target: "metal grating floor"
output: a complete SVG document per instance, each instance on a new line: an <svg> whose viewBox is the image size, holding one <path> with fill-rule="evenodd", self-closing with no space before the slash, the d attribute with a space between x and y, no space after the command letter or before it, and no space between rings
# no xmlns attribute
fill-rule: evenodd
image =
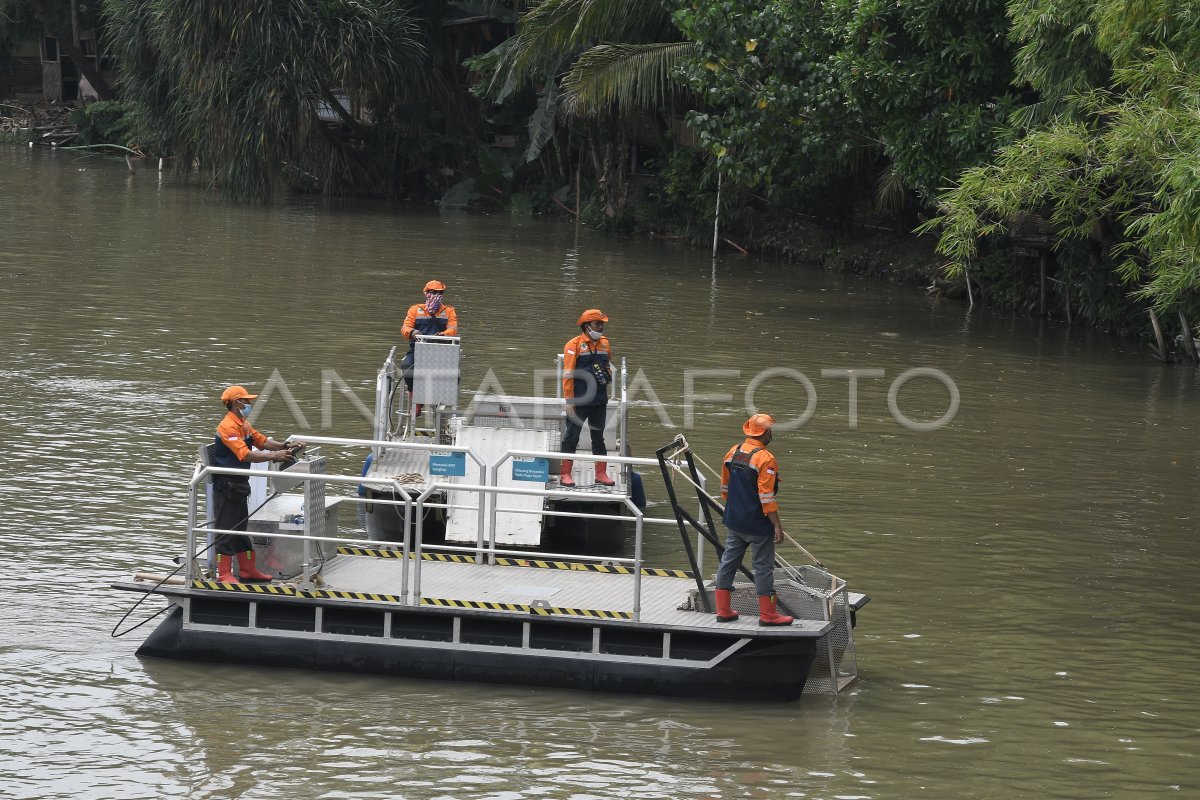
<svg viewBox="0 0 1200 800"><path fill-rule="evenodd" d="M476 602L530 604L541 601L553 607L624 612L633 611L634 576L576 570L484 565L433 561L421 561L421 593L422 597ZM748 629L763 633L756 615L746 615L732 623L718 623L713 614L679 610L696 584L690 578L643 576L641 580L641 623L700 629L720 628L725 631ZM398 558L381 558L369 556L339 555L326 564L321 574L326 584L321 588L339 591L400 595L403 561ZM822 620L798 620L788 628L769 629L815 635L828 625ZM409 594L414 594L415 571L410 577Z"/></svg>

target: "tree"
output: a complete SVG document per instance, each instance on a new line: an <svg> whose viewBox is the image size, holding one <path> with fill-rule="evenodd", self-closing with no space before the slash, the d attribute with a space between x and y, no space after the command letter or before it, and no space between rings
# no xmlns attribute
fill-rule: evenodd
<svg viewBox="0 0 1200 800"><path fill-rule="evenodd" d="M730 2L681 3L673 18L687 37L698 45L698 58L684 70L691 87L705 105L689 113L689 122L699 133L702 144L720 164L722 176L733 183L762 190L770 200L779 201L788 190L822 183L830 174L842 170L857 147L878 145L863 132L860 113L852 106L836 70L837 35L820 0L796 3L789 0L734 0Z"/></svg>
<svg viewBox="0 0 1200 800"><path fill-rule="evenodd" d="M327 192L387 193L391 167L384 156L396 152L404 123L398 110L429 95L430 69L418 22L400 0L363 3L352 0L282 4L266 0L245 0L235 5L216 0L110 0L107 9L113 43L120 59L126 96L144 103L163 131L170 150L184 170L198 159L228 196L260 200L271 198L284 184L310 182ZM341 91L361 113L352 113L337 96ZM331 113L338 118L332 125L321 117Z"/></svg>
<svg viewBox="0 0 1200 800"><path fill-rule="evenodd" d="M834 59L849 102L861 113L863 129L881 144L890 174L928 200L959 172L986 160L1000 142L1009 141L1007 119L1022 100L1013 87L1013 48L1008 38L1010 23L1005 0L867 0L863 2L838 0L827 3L833 26L845 38Z"/></svg>
<svg viewBox="0 0 1200 800"><path fill-rule="evenodd" d="M921 229L942 231L937 249L951 258L948 273L959 276L976 257L980 240L1006 233L1022 214L1044 214L1053 226L1054 246L1062 254L1081 244L1091 255L1091 268L1116 271L1135 295L1164 310L1200 286L1200 69L1200 19L1192 5L1163 0L1076 0L1049 8L1034 0L1014 0L1010 7L1019 44L1018 74L1042 91L1041 105L1024 115L1031 125L1018 140L1000 149L993 163L966 171L956 187L942 195L942 214ZM1075 59L1075 64L1061 64L1065 52Z"/></svg>
<svg viewBox="0 0 1200 800"><path fill-rule="evenodd" d="M660 0L546 0L535 5L519 19L516 35L474 63L486 76L481 94L497 103L512 102L524 90L537 88L537 104L529 120L529 141L525 160L536 160L562 128L583 130L608 218L618 215L626 202L627 136L638 120L663 113L686 90L676 76L681 62L692 56L695 47L683 40ZM656 132L664 126L661 118L652 123Z"/></svg>
<svg viewBox="0 0 1200 800"><path fill-rule="evenodd" d="M710 105L690 117L712 150L722 158L722 174L735 181L761 188L778 203L788 191L821 185L836 194L850 194L856 175L929 195L965 167L978 163L994 148L997 131L1015 104L1011 89L1011 48L1005 36L1009 25L1003 0L804 0L735 0L682 2L675 18L687 35L701 46L702 57L689 73L693 87Z"/></svg>

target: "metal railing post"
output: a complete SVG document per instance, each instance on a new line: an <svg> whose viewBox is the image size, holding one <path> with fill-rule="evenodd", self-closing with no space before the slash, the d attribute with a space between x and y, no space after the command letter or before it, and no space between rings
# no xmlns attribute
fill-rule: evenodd
<svg viewBox="0 0 1200 800"><path fill-rule="evenodd" d="M415 507L416 516L415 527L415 542L413 564L414 575L413 594L414 605L420 606L421 590L421 572L422 564L424 503L440 484L434 481L417 497Z"/></svg>
<svg viewBox="0 0 1200 800"><path fill-rule="evenodd" d="M627 497L625 501L628 508L632 510L635 516L634 595L633 620L640 621L641 599L641 585L643 561L643 512Z"/></svg>
<svg viewBox="0 0 1200 800"><path fill-rule="evenodd" d="M496 532L498 513L498 495L491 495L488 520L490 532L488 539L488 563L493 566L496 562ZM506 461L507 457L489 468L490 483L484 484L499 488L499 482L498 476L501 464ZM480 535L481 541L483 533L481 530Z"/></svg>
<svg viewBox="0 0 1200 800"><path fill-rule="evenodd" d="M196 523L198 512L198 497L197 484L193 481L189 486L189 491L187 517L187 529L188 533L185 550L185 579L189 586L194 579L200 577L195 574L196 552Z"/></svg>
<svg viewBox="0 0 1200 800"><path fill-rule="evenodd" d="M412 500L408 493L402 489L398 482L393 480L393 486L397 494L404 498L404 537L402 545L401 594L403 604L407 604L409 577L412 534Z"/></svg>

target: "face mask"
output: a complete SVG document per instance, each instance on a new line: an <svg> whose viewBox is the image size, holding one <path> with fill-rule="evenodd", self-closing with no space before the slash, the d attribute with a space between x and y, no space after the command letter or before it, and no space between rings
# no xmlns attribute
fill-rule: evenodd
<svg viewBox="0 0 1200 800"><path fill-rule="evenodd" d="M603 336L603 332L590 329L586 330L588 335L593 341L598 340Z"/></svg>
<svg viewBox="0 0 1200 800"><path fill-rule="evenodd" d="M243 417L247 417L250 415L252 408L252 404L248 403L241 406L239 410Z"/></svg>
<svg viewBox="0 0 1200 800"><path fill-rule="evenodd" d="M442 303L442 295L437 293L427 292L426 295L426 310L432 313L436 313L440 308Z"/></svg>

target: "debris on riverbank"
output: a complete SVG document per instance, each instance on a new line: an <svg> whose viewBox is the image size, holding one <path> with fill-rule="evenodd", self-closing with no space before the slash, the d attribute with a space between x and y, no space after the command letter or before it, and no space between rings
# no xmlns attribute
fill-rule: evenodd
<svg viewBox="0 0 1200 800"><path fill-rule="evenodd" d="M33 142L46 145L63 145L73 142L78 134L78 128L69 120L76 108L72 105L15 99L0 100L0 141L15 143Z"/></svg>

